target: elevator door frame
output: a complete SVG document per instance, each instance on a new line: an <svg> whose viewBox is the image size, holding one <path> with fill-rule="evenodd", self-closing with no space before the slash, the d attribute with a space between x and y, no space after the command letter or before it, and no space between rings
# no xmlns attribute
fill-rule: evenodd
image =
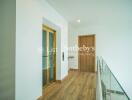
<svg viewBox="0 0 132 100"><path fill-rule="evenodd" d="M47 67L48 67L48 70L47 70L47 81L49 81L49 83L45 85L44 87L46 87L53 82L56 81L56 30L55 30L49 27L49 26L43 25L43 32L45 30L47 31L46 35L48 35L46 39L47 45L46 46L47 46L47 55L48 55L48 58L47 58L48 60L47 60ZM48 71L49 70L49 35L50 33L49 32L50 32L54 34L54 41L53 40L54 48L55 48L55 54L54 54L54 80L52 82L50 82L50 78L49 77L51 77L49 76L50 75L50 71ZM43 76L42 77L43 77ZM48 80L49 79L49 80Z"/></svg>

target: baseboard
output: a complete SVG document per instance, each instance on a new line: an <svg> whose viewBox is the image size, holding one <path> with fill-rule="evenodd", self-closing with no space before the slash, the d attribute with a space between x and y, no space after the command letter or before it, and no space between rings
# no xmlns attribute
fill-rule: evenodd
<svg viewBox="0 0 132 100"><path fill-rule="evenodd" d="M36 100L42 100L42 96L41 96Z"/></svg>

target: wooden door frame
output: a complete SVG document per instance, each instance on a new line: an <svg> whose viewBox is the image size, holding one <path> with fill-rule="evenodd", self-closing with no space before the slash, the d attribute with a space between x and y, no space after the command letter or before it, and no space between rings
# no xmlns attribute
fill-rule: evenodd
<svg viewBox="0 0 132 100"><path fill-rule="evenodd" d="M79 35L78 38L78 47L79 48L80 42L79 41L80 37L84 37L93 36L94 38L94 42L95 54L95 63L94 61L95 65L94 68L94 72L96 72L96 34L92 34L88 35ZM80 62L79 49L78 48L78 67L78 68L80 72Z"/></svg>
<svg viewBox="0 0 132 100"><path fill-rule="evenodd" d="M44 29L49 30L50 30L54 32L54 47L55 49L57 44L55 43L57 43L56 40L56 34L57 36L56 30L55 30L48 26L43 24L42 26L42 30L46 30ZM55 65L54 68L55 66L54 74L55 80L56 82L56 69L57 71L56 65L56 61L57 57L56 56L56 52L55 55L55 63L54 61Z"/></svg>

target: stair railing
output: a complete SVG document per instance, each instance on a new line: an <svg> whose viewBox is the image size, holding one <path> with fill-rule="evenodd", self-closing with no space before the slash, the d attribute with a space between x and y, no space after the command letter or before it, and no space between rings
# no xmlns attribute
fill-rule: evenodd
<svg viewBox="0 0 132 100"><path fill-rule="evenodd" d="M110 69L107 64L102 57L97 57L97 87L96 96L97 100L130 100L130 99L124 90L121 85L118 81L116 77L114 75ZM101 93L98 93L99 91L100 89L101 91ZM101 95L99 96L98 94L99 94Z"/></svg>

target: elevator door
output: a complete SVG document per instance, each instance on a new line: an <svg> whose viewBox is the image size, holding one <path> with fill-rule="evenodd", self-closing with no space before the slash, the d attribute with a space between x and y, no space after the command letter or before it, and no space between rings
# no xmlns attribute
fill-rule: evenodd
<svg viewBox="0 0 132 100"><path fill-rule="evenodd" d="M47 86L48 85L56 80L56 31L46 26L43 26L42 41L42 59L43 75L43 87Z"/></svg>

